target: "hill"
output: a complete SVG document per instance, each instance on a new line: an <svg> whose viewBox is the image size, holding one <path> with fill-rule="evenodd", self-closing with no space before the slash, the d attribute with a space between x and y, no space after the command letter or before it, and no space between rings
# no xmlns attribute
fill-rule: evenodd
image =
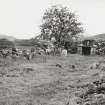
<svg viewBox="0 0 105 105"><path fill-rule="evenodd" d="M10 41L6 39L0 39L0 49L9 48L14 47L14 42Z"/></svg>
<svg viewBox="0 0 105 105"><path fill-rule="evenodd" d="M15 41L16 39L16 38L11 36L0 34L0 39L6 39L10 41Z"/></svg>
<svg viewBox="0 0 105 105"><path fill-rule="evenodd" d="M91 37L88 37L95 40L105 40L105 33L101 34L95 35Z"/></svg>

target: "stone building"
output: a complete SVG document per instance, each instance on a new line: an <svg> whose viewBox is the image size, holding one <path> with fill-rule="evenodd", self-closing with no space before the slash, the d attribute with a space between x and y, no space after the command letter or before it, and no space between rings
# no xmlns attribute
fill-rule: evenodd
<svg viewBox="0 0 105 105"><path fill-rule="evenodd" d="M96 48L95 41L96 40L90 39L85 39L82 41L81 42L78 46L78 53L82 55L95 55Z"/></svg>

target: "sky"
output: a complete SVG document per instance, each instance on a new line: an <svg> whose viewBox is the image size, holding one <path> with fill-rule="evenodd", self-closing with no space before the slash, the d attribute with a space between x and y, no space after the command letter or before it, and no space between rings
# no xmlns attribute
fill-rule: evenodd
<svg viewBox="0 0 105 105"><path fill-rule="evenodd" d="M40 26L42 22L42 17L45 11L45 10L54 5L60 5L68 7L73 13L74 11L77 16L78 14L79 21L82 22L84 30L85 30L84 35L89 36L98 34L105 33L105 0L0 0L0 34L9 35L9 36L13 36L19 39L26 39L34 37L40 34Z"/></svg>

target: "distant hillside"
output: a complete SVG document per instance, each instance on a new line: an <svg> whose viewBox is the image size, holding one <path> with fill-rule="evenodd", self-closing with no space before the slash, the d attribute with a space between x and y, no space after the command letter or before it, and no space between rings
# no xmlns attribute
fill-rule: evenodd
<svg viewBox="0 0 105 105"><path fill-rule="evenodd" d="M87 39L92 40L90 39L98 41L100 40L104 40L105 42L105 32L104 34L100 34L92 36L85 36L80 39L82 40L86 40Z"/></svg>
<svg viewBox="0 0 105 105"><path fill-rule="evenodd" d="M5 35L0 34L0 39L6 39L10 41L15 41L16 39L16 38L11 36Z"/></svg>
<svg viewBox="0 0 105 105"><path fill-rule="evenodd" d="M105 40L105 33L103 34L101 34L95 35L91 37L88 37L95 40Z"/></svg>

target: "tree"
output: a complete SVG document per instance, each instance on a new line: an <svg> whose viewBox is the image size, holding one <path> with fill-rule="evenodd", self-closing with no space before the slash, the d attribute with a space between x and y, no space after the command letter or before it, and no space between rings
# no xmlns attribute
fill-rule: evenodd
<svg viewBox="0 0 105 105"><path fill-rule="evenodd" d="M56 44L60 45L64 45L67 41L71 42L74 40L72 40L75 36L75 38L77 37L79 33L83 32L83 28L81 27L81 23L79 22L78 21L75 14L69 11L69 9L65 7L59 6L54 6L52 7L45 12L43 18L42 17L43 21L43 22L41 26L41 37L42 35L43 39L52 40L50 39L55 38L56 42Z"/></svg>

